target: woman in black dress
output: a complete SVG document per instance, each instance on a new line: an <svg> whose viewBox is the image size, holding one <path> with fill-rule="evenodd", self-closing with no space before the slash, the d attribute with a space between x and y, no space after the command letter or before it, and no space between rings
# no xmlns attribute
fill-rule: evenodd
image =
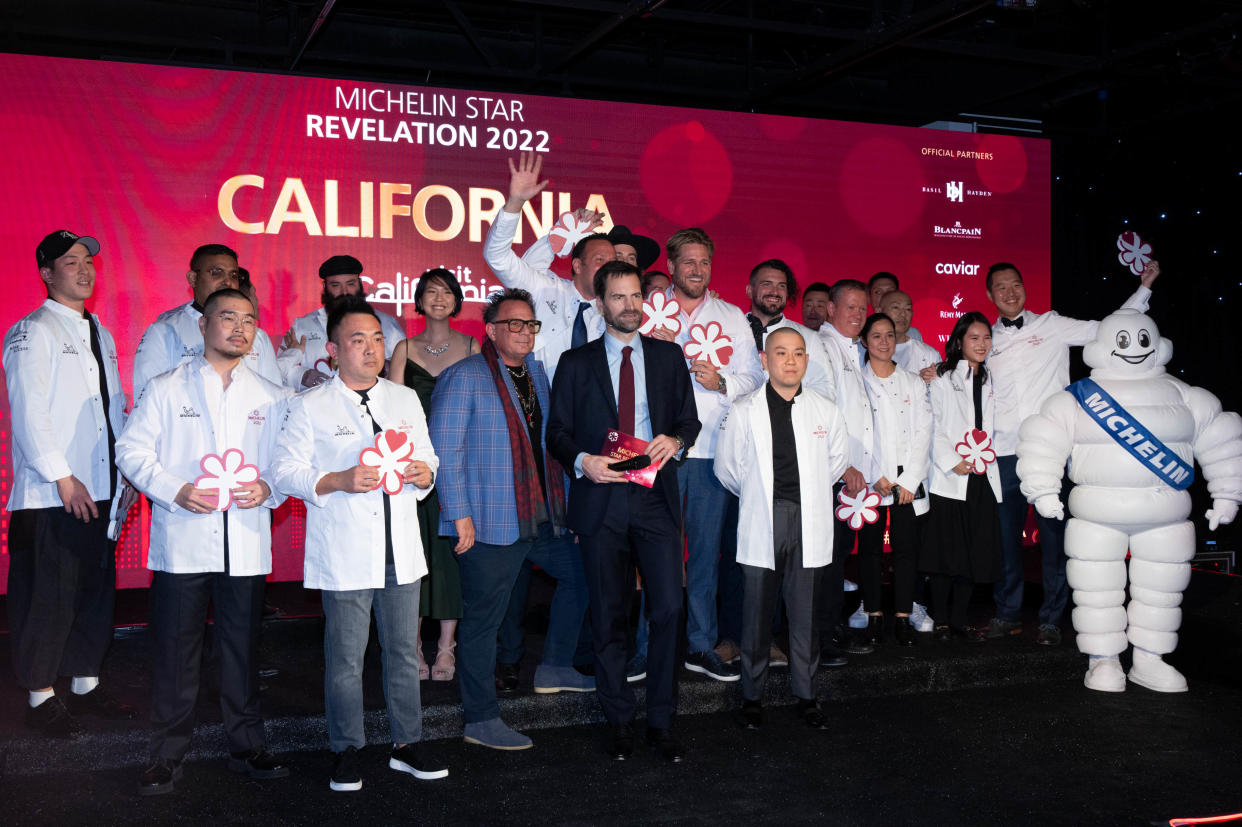
<svg viewBox="0 0 1242 827"><path fill-rule="evenodd" d="M422 274L415 289L415 310L427 320L424 330L398 344L392 354L388 376L395 381L402 381L418 393L425 415L429 414L431 397L438 375L452 364L480 351L477 339L450 328L450 320L461 312L463 293L454 275L448 269L436 268ZM451 540L437 535L441 509L434 490L419 503L418 514L429 573L421 581L419 630L419 678L440 681L452 680L455 673L455 630L462 611L460 579ZM425 617L440 620L440 632L434 664L428 668L421 651L421 620Z"/></svg>

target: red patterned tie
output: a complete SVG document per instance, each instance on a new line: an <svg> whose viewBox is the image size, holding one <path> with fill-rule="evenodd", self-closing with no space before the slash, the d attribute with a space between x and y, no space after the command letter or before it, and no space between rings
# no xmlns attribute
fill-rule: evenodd
<svg viewBox="0 0 1242 827"><path fill-rule="evenodd" d="M634 431L635 410L634 393L634 376L631 355L633 350L632 346L625 346L622 351L623 356L619 374L618 409L619 428L622 433L633 435Z"/></svg>

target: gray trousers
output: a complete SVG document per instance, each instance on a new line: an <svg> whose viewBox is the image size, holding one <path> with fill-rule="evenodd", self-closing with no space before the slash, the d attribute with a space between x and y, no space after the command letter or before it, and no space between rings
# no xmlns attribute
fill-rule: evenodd
<svg viewBox="0 0 1242 827"><path fill-rule="evenodd" d="M416 743L421 739L422 713L417 661L417 627L420 591L419 581L397 586L393 566L388 566L385 589L325 590L320 594L326 623L324 642L325 660L325 707L331 751L340 753L350 746L361 748L365 745L362 675L365 653L369 636L371 612L374 608L382 656L383 681L391 738L394 744Z"/></svg>
<svg viewBox="0 0 1242 827"><path fill-rule="evenodd" d="M741 565L744 592L743 601L741 649L741 681L744 700L761 701L766 680L772 633L772 622L778 599L784 597L789 626L789 655L793 695L801 699L814 700L813 677L819 663L820 649L815 620L817 590L821 569L804 567L801 537L801 510L799 504L777 499L774 505L774 532L775 570L749 565Z"/></svg>

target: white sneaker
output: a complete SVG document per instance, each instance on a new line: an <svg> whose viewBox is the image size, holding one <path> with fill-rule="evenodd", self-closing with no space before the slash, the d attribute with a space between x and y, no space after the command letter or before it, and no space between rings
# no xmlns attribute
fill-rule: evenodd
<svg viewBox="0 0 1242 827"><path fill-rule="evenodd" d="M1103 692L1123 692L1125 688L1125 674L1116 655L1109 657L1091 657L1087 672L1084 677L1084 684L1086 688Z"/></svg>
<svg viewBox="0 0 1242 827"><path fill-rule="evenodd" d="M923 605L915 602L910 617L911 623L918 632L930 632L934 631L934 622Z"/></svg>
<svg viewBox="0 0 1242 827"><path fill-rule="evenodd" d="M868 614L865 610L864 605L860 602L858 609L849 617L848 624L850 628L860 629L867 628L870 619Z"/></svg>
<svg viewBox="0 0 1242 827"><path fill-rule="evenodd" d="M1188 688L1187 682L1178 670L1163 661L1160 655L1135 647L1131 648L1133 653L1133 664L1128 676L1129 680L1153 691L1171 693L1187 692Z"/></svg>

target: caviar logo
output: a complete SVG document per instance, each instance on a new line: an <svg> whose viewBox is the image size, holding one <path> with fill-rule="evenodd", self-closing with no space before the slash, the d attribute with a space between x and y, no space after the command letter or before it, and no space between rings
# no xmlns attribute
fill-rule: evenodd
<svg viewBox="0 0 1242 827"><path fill-rule="evenodd" d="M936 264L934 270L937 275L962 275L971 276L978 275L979 271L981 265L968 263L963 260L958 262L941 262Z"/></svg>

